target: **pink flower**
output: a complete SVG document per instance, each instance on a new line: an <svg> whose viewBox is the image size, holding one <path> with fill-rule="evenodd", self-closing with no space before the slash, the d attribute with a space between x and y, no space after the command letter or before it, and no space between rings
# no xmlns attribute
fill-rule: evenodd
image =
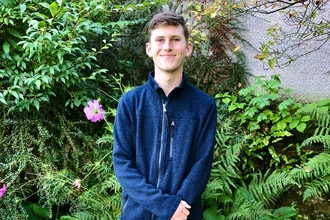
<svg viewBox="0 0 330 220"><path fill-rule="evenodd" d="M89 101L87 102L88 106L84 108L84 112L88 120L92 120L90 121L95 122L103 120L104 118L105 111L102 109L102 105L100 105L98 100L92 100L94 101Z"/></svg>
<svg viewBox="0 0 330 220"><path fill-rule="evenodd" d="M74 187L75 185L79 190L81 186L80 180L79 179L75 179L74 184L73 182Z"/></svg>
<svg viewBox="0 0 330 220"><path fill-rule="evenodd" d="M0 188L0 198L3 196L6 191L6 186L4 183L2 188Z"/></svg>

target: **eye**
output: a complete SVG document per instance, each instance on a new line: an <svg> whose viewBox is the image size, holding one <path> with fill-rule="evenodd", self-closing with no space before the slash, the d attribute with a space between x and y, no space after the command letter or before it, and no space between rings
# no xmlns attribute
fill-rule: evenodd
<svg viewBox="0 0 330 220"><path fill-rule="evenodd" d="M180 40L180 38L173 38L172 41L177 42L181 41Z"/></svg>
<svg viewBox="0 0 330 220"><path fill-rule="evenodd" d="M158 42L160 42L158 43L165 41L163 40L165 39L159 38L154 41Z"/></svg>

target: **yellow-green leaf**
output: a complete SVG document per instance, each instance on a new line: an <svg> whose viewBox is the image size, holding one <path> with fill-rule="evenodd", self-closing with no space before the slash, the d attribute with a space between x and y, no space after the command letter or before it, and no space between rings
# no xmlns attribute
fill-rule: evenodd
<svg viewBox="0 0 330 220"><path fill-rule="evenodd" d="M300 123L296 128L299 132L303 133L307 126L306 123Z"/></svg>
<svg viewBox="0 0 330 220"><path fill-rule="evenodd" d="M241 45L239 45L235 47L233 52L237 52L239 49L240 51Z"/></svg>
<svg viewBox="0 0 330 220"><path fill-rule="evenodd" d="M53 2L50 6L50 8L49 9L53 17L55 17L55 15L56 15L58 10L58 6L56 2Z"/></svg>
<svg viewBox="0 0 330 220"><path fill-rule="evenodd" d="M276 65L276 63L275 59L269 59L268 62L268 66L273 69Z"/></svg>

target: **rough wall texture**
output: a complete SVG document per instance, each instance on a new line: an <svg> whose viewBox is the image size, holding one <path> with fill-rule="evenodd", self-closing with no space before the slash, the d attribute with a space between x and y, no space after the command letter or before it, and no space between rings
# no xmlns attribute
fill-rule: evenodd
<svg viewBox="0 0 330 220"><path fill-rule="evenodd" d="M269 77L270 75L277 74L281 75L282 86L286 88L291 88L293 91L292 96L297 100L305 102L311 102L326 98L330 98L330 42L329 42L316 52L307 55L300 58L289 66L284 68L265 69L262 62L254 58L257 53L257 49L260 48L261 44L266 41L265 37L266 29L277 23L285 28L289 27L283 22L283 14L266 15L268 16L258 17L246 16L241 19L246 29L242 32L242 36L252 45L244 45L242 49L247 57L248 66L252 74L259 77L260 75ZM302 52L309 49L315 48L317 45L311 43L297 49L298 51L291 51L294 52ZM328 10L327 9L322 17L330 19L330 4ZM253 78L250 79L252 82Z"/></svg>

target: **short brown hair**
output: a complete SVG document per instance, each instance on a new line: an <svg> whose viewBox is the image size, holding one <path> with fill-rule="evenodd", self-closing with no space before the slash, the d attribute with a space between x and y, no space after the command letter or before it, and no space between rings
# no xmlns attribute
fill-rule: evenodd
<svg viewBox="0 0 330 220"><path fill-rule="evenodd" d="M181 25L183 27L184 35L186 39L186 41L188 41L189 35L188 29L186 25L186 23L184 17L176 13L169 11L167 12L165 12L159 13L153 16L152 20L150 21L149 28L149 39L150 41L151 33L152 31L156 29L159 25L164 25L177 26Z"/></svg>

